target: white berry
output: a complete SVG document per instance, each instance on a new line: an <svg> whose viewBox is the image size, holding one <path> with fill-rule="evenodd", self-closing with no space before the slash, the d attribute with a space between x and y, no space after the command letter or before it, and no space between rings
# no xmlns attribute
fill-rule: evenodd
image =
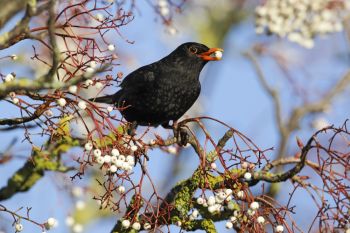
<svg viewBox="0 0 350 233"><path fill-rule="evenodd" d="M14 104L18 104L19 103L19 99L16 97L12 99L12 101Z"/></svg>
<svg viewBox="0 0 350 233"><path fill-rule="evenodd" d="M109 169L111 171L109 172L115 173L117 171L117 167L115 165L111 165Z"/></svg>
<svg viewBox="0 0 350 233"><path fill-rule="evenodd" d="M101 22L102 21L105 19L104 15L100 13L96 14L96 16L97 20Z"/></svg>
<svg viewBox="0 0 350 233"><path fill-rule="evenodd" d="M220 60L222 58L223 54L221 51L215 51L214 56L218 59Z"/></svg>
<svg viewBox="0 0 350 233"><path fill-rule="evenodd" d="M265 221L264 217L263 216L259 216L257 219L257 221L259 224L263 224Z"/></svg>
<svg viewBox="0 0 350 233"><path fill-rule="evenodd" d="M138 222L134 222L132 226L133 229L137 231L141 229L141 224Z"/></svg>
<svg viewBox="0 0 350 233"><path fill-rule="evenodd" d="M128 162L123 162L122 165L122 169L127 171L131 171L132 169L132 168L129 164Z"/></svg>
<svg viewBox="0 0 350 233"><path fill-rule="evenodd" d="M57 100L57 104L62 107L66 105L67 103L67 102L64 98L60 98Z"/></svg>
<svg viewBox="0 0 350 233"><path fill-rule="evenodd" d="M80 200L78 201L77 201L75 205L76 209L81 210L85 208L86 207L86 203L84 201Z"/></svg>
<svg viewBox="0 0 350 233"><path fill-rule="evenodd" d="M251 216L255 215L256 211L250 208L247 210L247 214L250 216Z"/></svg>
<svg viewBox="0 0 350 233"><path fill-rule="evenodd" d="M97 65L96 61L91 61L89 64L89 65L91 68L95 68Z"/></svg>
<svg viewBox="0 0 350 233"><path fill-rule="evenodd" d="M284 227L281 225L277 225L275 229L276 232L283 232L284 231Z"/></svg>
<svg viewBox="0 0 350 233"><path fill-rule="evenodd" d="M135 145L133 145L133 147L132 145L130 149L133 151L137 151L138 147Z"/></svg>
<svg viewBox="0 0 350 233"><path fill-rule="evenodd" d="M51 217L52 218L48 218L47 222L47 226L49 230L50 229L56 226L57 224L57 220L56 219Z"/></svg>
<svg viewBox="0 0 350 233"><path fill-rule="evenodd" d="M247 171L244 175L245 180L250 181L252 178L252 174L248 172Z"/></svg>
<svg viewBox="0 0 350 233"><path fill-rule="evenodd" d="M108 45L108 50L110 51L114 51L115 49L115 45L111 44Z"/></svg>
<svg viewBox="0 0 350 233"><path fill-rule="evenodd" d="M195 218L197 218L199 214L199 212L196 208L195 211L194 209L191 215Z"/></svg>
<svg viewBox="0 0 350 233"><path fill-rule="evenodd" d="M14 80L15 78L11 73L9 75L8 73L5 77L5 82L10 82Z"/></svg>
<svg viewBox="0 0 350 233"><path fill-rule="evenodd" d="M209 206L213 206L216 202L216 200L214 196L209 196L208 201L207 199L207 203Z"/></svg>
<svg viewBox="0 0 350 233"><path fill-rule="evenodd" d="M84 228L83 227L81 224L74 224L74 226L72 228L72 232L76 233L80 233L83 232Z"/></svg>
<svg viewBox="0 0 350 233"><path fill-rule="evenodd" d="M95 157L96 158L100 157L102 153L100 149L95 149L93 152L93 153Z"/></svg>
<svg viewBox="0 0 350 233"><path fill-rule="evenodd" d="M237 193L237 197L241 199L244 198L244 191L240 190L242 191L238 191Z"/></svg>
<svg viewBox="0 0 350 233"><path fill-rule="evenodd" d="M231 222L233 223L237 222L237 217L233 216L231 216L230 219Z"/></svg>
<svg viewBox="0 0 350 233"><path fill-rule="evenodd" d="M234 210L235 208L235 204L233 202L229 202L227 205L227 208L230 210Z"/></svg>
<svg viewBox="0 0 350 233"><path fill-rule="evenodd" d="M233 228L233 223L231 222L226 222L225 226L228 230L229 229Z"/></svg>
<svg viewBox="0 0 350 233"><path fill-rule="evenodd" d="M168 6L168 2L165 0L159 0L158 3L159 8L160 7L164 7Z"/></svg>
<svg viewBox="0 0 350 233"><path fill-rule="evenodd" d="M113 163L119 168L123 168L122 167L124 163L124 162L118 159L116 162Z"/></svg>
<svg viewBox="0 0 350 233"><path fill-rule="evenodd" d="M78 87L75 85L73 85L69 87L68 90L70 93L75 94L77 91Z"/></svg>
<svg viewBox="0 0 350 233"><path fill-rule="evenodd" d="M104 158L104 162L106 163L110 163L111 161L111 156L109 155L105 155Z"/></svg>
<svg viewBox="0 0 350 233"><path fill-rule="evenodd" d="M85 86L89 86L93 84L93 81L89 79L85 81Z"/></svg>
<svg viewBox="0 0 350 233"><path fill-rule="evenodd" d="M112 156L119 156L120 154L118 149L114 148L114 150L113 148L111 152Z"/></svg>
<svg viewBox="0 0 350 233"><path fill-rule="evenodd" d="M130 221L126 219L122 221L122 224L123 228L128 229L130 226Z"/></svg>
<svg viewBox="0 0 350 233"><path fill-rule="evenodd" d="M152 139L149 141L149 145L155 145L156 144L156 140Z"/></svg>
<svg viewBox="0 0 350 233"><path fill-rule="evenodd" d="M15 226L16 232L21 232L23 229L23 225L19 223L16 223Z"/></svg>
<svg viewBox="0 0 350 233"><path fill-rule="evenodd" d="M101 156L96 159L97 163L102 165L103 164L105 163L105 160L103 156Z"/></svg>
<svg viewBox="0 0 350 233"><path fill-rule="evenodd" d="M111 156L111 163L116 164L118 160L117 156Z"/></svg>
<svg viewBox="0 0 350 233"><path fill-rule="evenodd" d="M233 193L232 189L225 189L225 194L228 196L232 194Z"/></svg>
<svg viewBox="0 0 350 233"><path fill-rule="evenodd" d="M247 169L249 165L246 161L242 163L241 166L243 169Z"/></svg>
<svg viewBox="0 0 350 233"><path fill-rule="evenodd" d="M90 74L94 72L95 70L95 69L91 67L87 67L86 69L86 73Z"/></svg>
<svg viewBox="0 0 350 233"><path fill-rule="evenodd" d="M259 208L259 203L257 202L253 202L250 204L250 208L254 210L260 209Z"/></svg>
<svg viewBox="0 0 350 233"><path fill-rule="evenodd" d="M75 221L73 217L69 216L67 216L65 220L66 225L68 226L72 226L73 225Z"/></svg>
<svg viewBox="0 0 350 233"><path fill-rule="evenodd" d="M103 83L102 83L98 81L95 83L95 87L98 89L101 89L103 87Z"/></svg>
<svg viewBox="0 0 350 233"><path fill-rule="evenodd" d="M203 205L204 203L204 199L202 197L198 197L196 201L198 203L196 204Z"/></svg>
<svg viewBox="0 0 350 233"><path fill-rule="evenodd" d="M80 101L78 102L78 106L81 110L85 110L87 106L85 101Z"/></svg>
<svg viewBox="0 0 350 233"><path fill-rule="evenodd" d="M210 163L212 164L210 165L213 170L216 170L217 168L217 167L216 163L212 162L214 163Z"/></svg>
<svg viewBox="0 0 350 233"><path fill-rule="evenodd" d="M107 109L108 112L112 112L114 108L112 106L108 106Z"/></svg>
<svg viewBox="0 0 350 233"><path fill-rule="evenodd" d="M119 186L118 188L118 192L122 194L125 193L125 187L123 186Z"/></svg>
<svg viewBox="0 0 350 233"><path fill-rule="evenodd" d="M72 193L74 197L81 197L83 194L84 193L82 188L78 186L74 186L72 189Z"/></svg>
<svg viewBox="0 0 350 233"><path fill-rule="evenodd" d="M169 146L168 148L168 152L171 154L177 154L177 148L174 146Z"/></svg>
<svg viewBox="0 0 350 233"><path fill-rule="evenodd" d="M151 224L149 223L145 223L143 226L144 229L147 230L151 229Z"/></svg>
<svg viewBox="0 0 350 233"><path fill-rule="evenodd" d="M93 146L91 142L87 142L84 146L85 150L88 151L92 150L93 148Z"/></svg>

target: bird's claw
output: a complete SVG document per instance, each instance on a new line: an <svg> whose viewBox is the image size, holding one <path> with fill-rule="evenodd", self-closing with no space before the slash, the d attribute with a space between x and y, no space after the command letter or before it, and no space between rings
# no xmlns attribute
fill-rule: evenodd
<svg viewBox="0 0 350 233"><path fill-rule="evenodd" d="M126 126L126 130L127 134L131 136L132 137L136 135L137 122L132 122Z"/></svg>
<svg viewBox="0 0 350 233"><path fill-rule="evenodd" d="M177 126L179 127L174 128L174 136L176 137L177 141L180 146L184 146L187 145L187 144L189 140L189 134L186 128L182 126Z"/></svg>

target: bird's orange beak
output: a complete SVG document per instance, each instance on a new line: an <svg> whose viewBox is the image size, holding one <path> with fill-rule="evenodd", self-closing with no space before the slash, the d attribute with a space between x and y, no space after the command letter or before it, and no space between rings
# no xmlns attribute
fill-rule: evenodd
<svg viewBox="0 0 350 233"><path fill-rule="evenodd" d="M220 48L210 48L208 51L198 54L198 57L202 58L203 60L208 61L221 60L222 56L222 53L224 50Z"/></svg>

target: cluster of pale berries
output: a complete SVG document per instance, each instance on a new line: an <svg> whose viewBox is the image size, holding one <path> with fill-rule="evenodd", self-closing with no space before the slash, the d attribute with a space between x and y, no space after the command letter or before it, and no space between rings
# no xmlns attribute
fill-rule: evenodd
<svg viewBox="0 0 350 233"><path fill-rule="evenodd" d="M89 67L86 68L86 74L85 72L86 77L88 77L95 72L97 65L98 64L94 61L89 62ZM94 83L91 79L87 79L83 85L84 87L88 87L94 85L95 87L99 89L103 88L103 86L102 82L98 82L98 81ZM85 110L87 107L87 102L81 100L79 101L78 101L77 105L80 110ZM60 106L63 107L67 105L67 101L64 97L57 99L56 103ZM79 88L75 85L71 85L68 89L68 91L72 94L76 94ZM112 43L108 46L108 50L113 51L114 51L115 47ZM108 106L106 110L109 112L112 112L114 108L112 106ZM49 117L53 115L51 110L47 110L49 111L46 111L46 115L49 116Z"/></svg>
<svg viewBox="0 0 350 233"><path fill-rule="evenodd" d="M102 151L101 150L97 148L93 150L93 148L93 143L89 142L84 145L85 150L89 152L89 151L94 150L93 151L94 160L99 164L102 165L108 165L108 170L112 173L114 173L118 171L118 169L126 171L131 171L135 165L135 160L133 155L124 155L120 154L119 150L115 148L112 149L109 154L102 155ZM130 150L134 152L139 148L135 145L130 145Z"/></svg>
<svg viewBox="0 0 350 233"><path fill-rule="evenodd" d="M48 218L46 222L44 224L46 230L49 230L53 228L57 227L58 223L58 222L55 218L49 217L51 218ZM18 232L22 232L24 229L23 225L19 222L16 222L14 226L15 227L15 231ZM44 233L45 233L45 231L41 232Z"/></svg>
<svg viewBox="0 0 350 233"><path fill-rule="evenodd" d="M160 15L166 18L167 17L169 17L170 13L170 9L169 4L167 0L158 0L156 8ZM171 25L167 25L167 32L171 35L175 35L177 32L177 30L173 27Z"/></svg>
<svg viewBox="0 0 350 233"><path fill-rule="evenodd" d="M122 227L125 229L129 229L131 227L133 230L138 231L141 229L141 223L137 222L137 221L132 224L131 224L130 220L126 219L122 220ZM143 224L143 229L146 230L150 230L151 228L151 224L146 222L146 223Z"/></svg>
<svg viewBox="0 0 350 233"><path fill-rule="evenodd" d="M268 0L263 3L265 4L256 8L256 33L261 34L265 32L288 38L292 42L297 43L306 48L312 48L314 45L314 37L318 35L324 35L341 31L343 30L343 21L346 11L350 9L350 0L337 1L331 0Z"/></svg>
<svg viewBox="0 0 350 233"><path fill-rule="evenodd" d="M227 203L226 209L231 210L234 210L233 214L230 218L226 223L226 228L230 229L239 222L239 216L240 214L238 210L235 210L236 206L235 202L232 201L232 197L233 191L230 189L222 189L215 192L215 195L212 195L206 198L200 197L197 198L196 203L204 207L208 208L208 212L214 214L212 213L219 212L224 210L224 204ZM246 212L249 217L255 216L260 207L259 203L255 201L250 203L249 208ZM199 216L199 210L194 209L190 216L191 221L195 219ZM240 190L236 194L237 199L243 199L245 195L244 191ZM266 219L262 216L257 216L256 221L260 224L264 224ZM276 232L283 232L284 228L282 225L278 225L274 228Z"/></svg>
<svg viewBox="0 0 350 233"><path fill-rule="evenodd" d="M91 79L87 79L83 85L84 87L88 87L94 85L94 86L99 89L103 88L103 83L98 81L94 83ZM86 77L90 77L90 75L94 73L97 66L97 64L95 61L91 61L88 68L86 68L86 74L85 72ZM4 78L4 82L7 83L13 82L16 78L16 75L13 73L8 73ZM56 103L61 107L65 107L67 104L67 100L62 97L58 99L57 98ZM85 110L87 107L87 102L81 100L77 102L77 105L80 110ZM17 104L21 101L17 98L15 93L13 92L12 92L8 95L11 97L13 104ZM76 85L73 85L69 86L68 91L72 94L76 94L78 90L78 88ZM46 116L51 117L54 115L52 111L48 109L45 113ZM113 51L115 50L115 46L112 44L108 45L108 50ZM106 110L109 112L113 112L113 106L108 106Z"/></svg>

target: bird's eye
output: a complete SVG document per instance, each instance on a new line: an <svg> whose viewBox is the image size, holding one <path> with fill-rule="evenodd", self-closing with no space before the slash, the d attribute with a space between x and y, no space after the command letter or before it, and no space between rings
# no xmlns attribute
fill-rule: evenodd
<svg viewBox="0 0 350 233"><path fill-rule="evenodd" d="M193 47L190 47L189 50L191 53L197 53L198 49L197 51L197 48Z"/></svg>

